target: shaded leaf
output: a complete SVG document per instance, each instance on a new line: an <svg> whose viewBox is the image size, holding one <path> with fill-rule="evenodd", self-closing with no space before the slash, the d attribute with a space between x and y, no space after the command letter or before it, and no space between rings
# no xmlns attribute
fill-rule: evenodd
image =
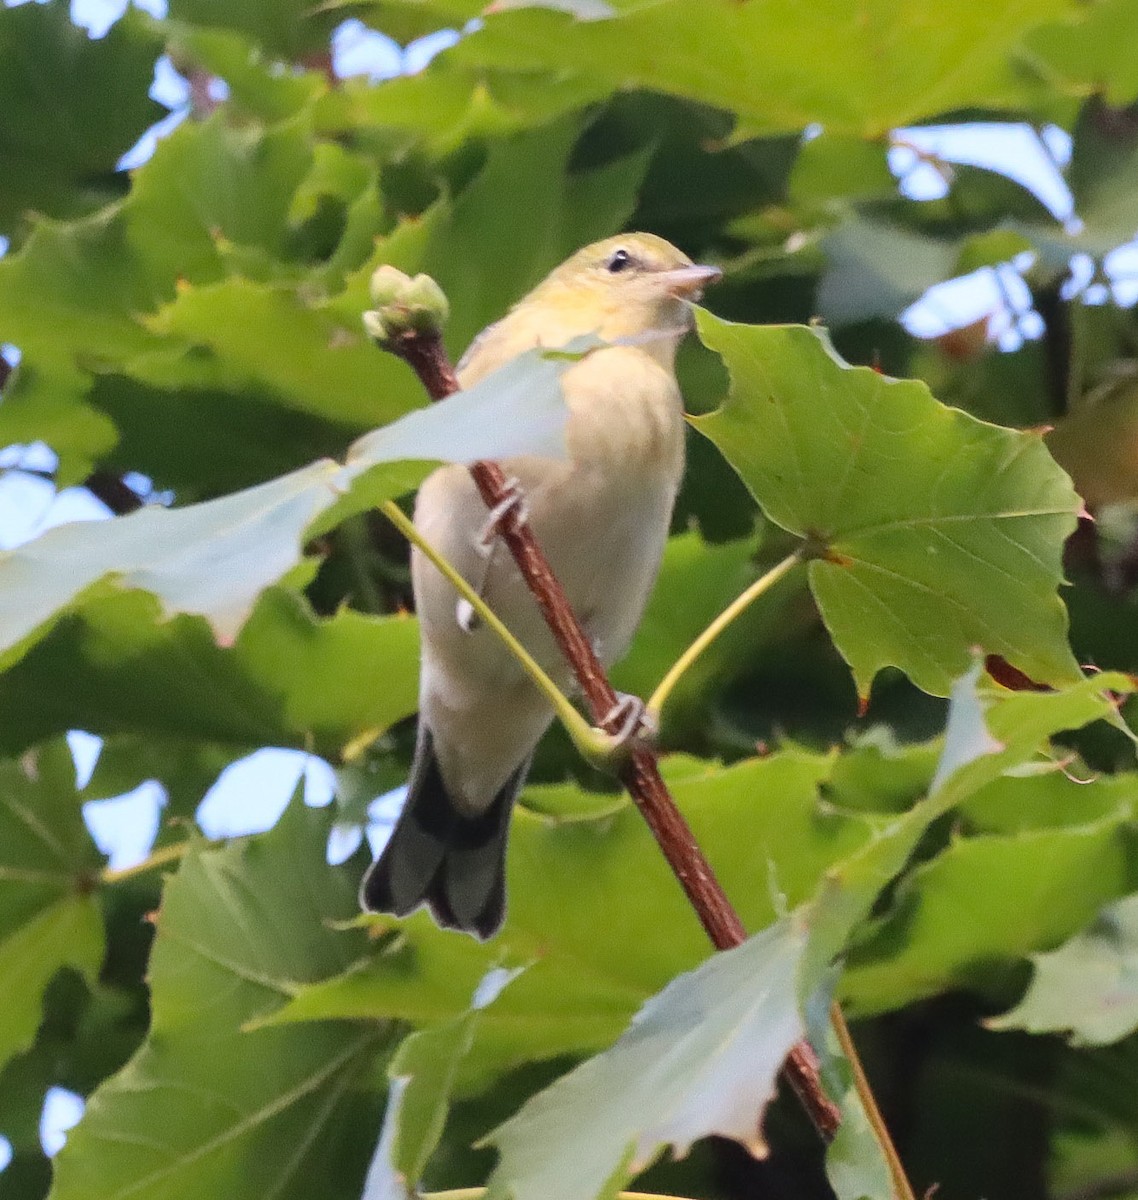
<svg viewBox="0 0 1138 1200"><path fill-rule="evenodd" d="M853 215L842 221L821 245L826 257L826 269L820 284L817 303L820 315L835 326L876 317L896 318L936 284L1008 261L1033 244L1023 234L1010 231L967 237L937 237L872 218Z"/></svg>
<svg viewBox="0 0 1138 1200"><path fill-rule="evenodd" d="M804 996L820 984L830 963L844 950L855 927L868 916L875 898L901 871L931 823L977 794L982 788L1036 758L1055 734L1114 716L1114 700L1108 689L1120 688L1125 694L1135 686L1124 676L1103 674L1056 693L1008 693L1002 689L978 688L979 669L977 665L954 683L944 747L929 793L857 851L828 870L815 903L808 962L803 971ZM934 953L941 948L933 941Z"/></svg>
<svg viewBox="0 0 1138 1200"><path fill-rule="evenodd" d="M501 139L547 122L605 98L609 90L606 84L557 70L525 72L497 71L465 66L444 53L420 73L368 84L361 80L348 80L316 104L313 116L322 132L364 131L370 141L382 141L388 154L396 158L414 150L434 156L442 156L475 139ZM503 203L511 203L508 195L502 194Z"/></svg>
<svg viewBox="0 0 1138 1200"><path fill-rule="evenodd" d="M870 219L854 217L842 222L822 243L827 262L818 295L818 311L828 321L838 325L878 316L893 318L919 299L930 287L955 275L961 247L957 241L936 238Z"/></svg>
<svg viewBox="0 0 1138 1200"><path fill-rule="evenodd" d="M221 773L239 754L231 745L167 738L148 733L140 735L114 735L104 739L94 771L84 791L84 798L99 799L121 795L149 780L158 780L167 796L162 816L171 821L175 818L192 819L202 799Z"/></svg>
<svg viewBox="0 0 1138 1200"><path fill-rule="evenodd" d="M268 6L256 0L170 0L169 15L174 19L195 25L234 30L248 35L253 41L286 60L294 60L326 48L329 33L338 20L336 13L327 6L314 6L306 0L281 0Z"/></svg>
<svg viewBox="0 0 1138 1200"><path fill-rule="evenodd" d="M118 462L199 496L249 484L327 453L339 453L354 434L413 408L420 395L411 373L368 347L359 326L359 308L338 318L321 309L322 298L367 254L376 227L356 228L345 215L345 257L308 264L302 205L323 189L319 168L330 152L300 119L267 129L252 124L234 128L220 115L208 122L182 124L134 175L132 193L122 204L70 225L38 224L22 250L0 262L0 318L5 336L20 346L29 382L0 407L0 437L59 442L64 477L80 477L114 444L108 416L121 432ZM365 159L350 161L367 172Z"/></svg>
<svg viewBox="0 0 1138 1200"><path fill-rule="evenodd" d="M707 939L636 810L631 805L588 819L588 796L578 801L574 820L536 815L547 794L555 807L565 789L530 787L513 819L508 868L509 909L503 930L488 946L445 933L422 912L397 924L404 936L361 970L302 991L274 1020L392 1017L421 1026L460 1015L483 974L498 961L534 964L481 1014L476 1041L463 1067L464 1091L517 1063L597 1050L612 1043L641 1004L679 972L696 966L708 955ZM724 768L686 759L663 762L668 786L748 928L759 930L812 895L824 870L868 841L879 822L858 815L836 812L818 796L834 762L830 756L789 752Z"/></svg>
<svg viewBox="0 0 1138 1200"><path fill-rule="evenodd" d="M183 288L176 299L153 316L150 328L177 343L201 348L216 382L234 390L251 388L273 397L279 405L358 429L389 421L413 408L421 393L407 369L390 356L378 353L356 320L350 327L333 313L305 302L293 288L233 278L209 286ZM168 386L175 381L165 373L165 364L139 362L131 370L149 382Z"/></svg>
<svg viewBox="0 0 1138 1200"><path fill-rule="evenodd" d="M241 247L245 266L289 257L290 216L295 194L312 169L315 148L302 120L266 128L254 124L234 128L220 112L204 122L183 124L159 145L153 157L136 173L125 210L132 239L151 272L162 281L212 282L225 274L230 247Z"/></svg>
<svg viewBox="0 0 1138 1200"><path fill-rule="evenodd" d="M71 22L67 0L53 0L49 3L0 9L0 112L4 113L0 144L4 167L0 183L0 233L10 236L19 231L29 208L56 218L78 214L114 197L121 184L113 175L118 160L164 112L147 94L162 43L155 26L137 10L129 8L102 39L94 40ZM50 103L45 103L45 81L50 81Z"/></svg>
<svg viewBox="0 0 1138 1200"><path fill-rule="evenodd" d="M901 869L920 835L932 820L984 784L1038 751L1046 722L1064 723L1093 697L1100 713L1110 710L1099 681L1088 681L1028 720L1003 708L1023 697L1000 700L976 692L977 669L957 685L944 748L930 797L828 875L815 902L733 950L717 954L692 974L678 978L644 1007L614 1047L580 1066L536 1097L488 1138L503 1155L490 1182L490 1195L587 1197L611 1194L669 1143L681 1157L695 1138L712 1133L733 1137L761 1153L761 1113L784 1055L805 1033L804 1017L824 985L823 970L870 908L880 889ZM888 1177L855 1095L849 1095L845 1107L854 1122L829 1165L841 1197L889 1197ZM1031 699L1056 701L1059 697L1035 695Z"/></svg>
<svg viewBox="0 0 1138 1200"><path fill-rule="evenodd" d="M751 539L715 545L707 543L693 531L669 538L657 581L628 655L611 671L616 688L640 696L648 696L693 639L759 575L758 548ZM692 666L669 699L664 715L664 737L699 736L706 732L706 705L712 693L719 690L752 665L764 646L779 639L787 607L804 588L804 578L800 575L798 589L791 583L750 607Z"/></svg>
<svg viewBox="0 0 1138 1200"><path fill-rule="evenodd" d="M101 736L132 734L155 742L176 741L191 755L192 738L212 745L217 756L228 746L230 758L259 745L295 745L335 759L344 746L368 734L377 735L416 710L419 646L417 622L404 616L378 617L345 610L328 619L317 619L302 599L282 589L273 588L262 594L233 644L219 647L206 621L182 616L166 620L151 594L118 592L87 600L0 677L0 748L17 752L42 737L81 725ZM134 739L129 757L141 764L144 748ZM124 791L150 776L142 773L118 790ZM212 755L213 777L224 763Z"/></svg>
<svg viewBox="0 0 1138 1200"><path fill-rule="evenodd" d="M803 143L795 161L789 184L791 197L798 202L806 204L840 198L851 200L892 197L897 194L897 180L888 166L887 144L883 141L869 141L853 135L830 135L823 132Z"/></svg>
<svg viewBox="0 0 1138 1200"><path fill-rule="evenodd" d="M431 228L417 268L435 277L446 293L453 313L447 332L447 344L456 352L464 348L479 330L495 319L580 246L616 232L631 214L648 161L645 153L636 153L588 172L571 172L571 154L581 131L580 117L570 117L520 134L492 146L483 171L452 204L445 222Z"/></svg>
<svg viewBox="0 0 1138 1200"><path fill-rule="evenodd" d="M80 599L92 597L91 589L140 588L157 596L166 615L182 612L207 617L218 639L232 642L260 593L300 563L302 533L317 515L337 498L333 483L340 469L332 462L322 462L249 491L184 509L143 508L134 514L101 522L63 525L0 557L0 640L10 662L45 623Z"/></svg>
<svg viewBox="0 0 1138 1200"><path fill-rule="evenodd" d="M835 1137L826 1150L826 1175L837 1200L894 1200L895 1194L888 1166L862 1103L855 1089L850 1085L840 1103L842 1121Z"/></svg>
<svg viewBox="0 0 1138 1200"><path fill-rule="evenodd" d="M1083 252L1098 260L1133 238L1138 229L1138 130L1125 113L1114 113L1095 100L1084 106L1074 132L1071 162L1067 172L1076 219L1063 228L1046 224L1012 222L1012 226L1032 240L1039 252L1042 266L1060 277L1066 275L1072 254Z"/></svg>
<svg viewBox="0 0 1138 1200"><path fill-rule="evenodd" d="M1138 880L1138 868L1126 829L1134 816L1134 801L1088 826L957 839L931 862L918 867L901 885L888 918L855 950L841 993L853 1011L864 1014L894 1008L957 987L981 984L991 963L1014 961L1040 948L1051 947L1085 923L1105 901L1122 894Z"/></svg>
<svg viewBox="0 0 1138 1200"><path fill-rule="evenodd" d="M521 971L492 968L477 986L469 1011L457 1019L405 1037L388 1068L389 1094L383 1128L364 1187L363 1200L398 1200L416 1193L428 1160L439 1142L460 1064L470 1050L481 1013Z"/></svg>
<svg viewBox="0 0 1138 1200"><path fill-rule="evenodd" d="M260 44L239 32L215 27L206 27L170 20L167 24L170 54L175 63L186 73L187 62L224 80L229 88L228 103L265 122L279 121L295 115L328 90L328 80L319 71L281 71L276 61Z"/></svg>
<svg viewBox="0 0 1138 1200"><path fill-rule="evenodd" d="M1048 449L1071 476L1075 486L1089 507L1123 502L1138 496L1138 375L1128 371L1105 385L1057 423L1047 436Z"/></svg>

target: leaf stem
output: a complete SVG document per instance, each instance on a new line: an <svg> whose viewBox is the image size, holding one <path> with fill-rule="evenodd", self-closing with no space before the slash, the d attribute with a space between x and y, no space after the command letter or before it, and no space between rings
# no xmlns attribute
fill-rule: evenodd
<svg viewBox="0 0 1138 1200"><path fill-rule="evenodd" d="M668 671L647 702L647 711L658 716L670 695L682 677L729 625L743 613L751 604L783 578L802 559L801 550L795 550L753 583L723 610L687 648Z"/></svg>
<svg viewBox="0 0 1138 1200"><path fill-rule="evenodd" d="M831 1023L840 1046L850 1066L853 1077L854 1085L876 1139L888 1166L895 1200L917 1200L869 1083L848 1026L839 1004L834 1001L830 1011Z"/></svg>
<svg viewBox="0 0 1138 1200"><path fill-rule="evenodd" d="M180 859L196 844L196 840L187 840L182 842L172 844L155 851L144 860L131 866L117 869L104 868L99 875L100 882L107 885L115 884L150 871Z"/></svg>

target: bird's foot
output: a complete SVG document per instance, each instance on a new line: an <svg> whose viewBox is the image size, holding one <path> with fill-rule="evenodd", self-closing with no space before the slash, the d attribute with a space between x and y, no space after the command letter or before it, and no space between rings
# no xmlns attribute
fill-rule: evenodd
<svg viewBox="0 0 1138 1200"><path fill-rule="evenodd" d="M506 480L503 499L491 509L475 543L475 548L483 561L480 578L474 586L481 599L492 566L499 536L507 519L511 520L515 531L528 521L528 507L518 479L511 477ZM457 624L464 633L470 634L480 627L481 620L470 601L461 597L457 602L455 612Z"/></svg>
<svg viewBox="0 0 1138 1200"><path fill-rule="evenodd" d="M599 769L618 774L632 753L640 749L654 747L659 733L658 716L639 697L616 692L616 702L597 724L570 731L575 745L590 763Z"/></svg>
<svg viewBox="0 0 1138 1200"><path fill-rule="evenodd" d="M519 481L512 477L506 480L503 498L490 511L477 541L479 552L486 556L491 553L507 519L511 520L515 530L528 523L529 515L528 506Z"/></svg>
<svg viewBox="0 0 1138 1200"><path fill-rule="evenodd" d="M617 692L617 701L598 723L613 739L613 751L619 751L641 745L654 745L659 733L658 722L654 714L649 711L644 701L635 695Z"/></svg>

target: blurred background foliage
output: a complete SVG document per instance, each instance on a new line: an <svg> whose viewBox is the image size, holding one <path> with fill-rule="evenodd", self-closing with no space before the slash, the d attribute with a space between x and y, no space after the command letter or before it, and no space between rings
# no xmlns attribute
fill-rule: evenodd
<svg viewBox="0 0 1138 1200"><path fill-rule="evenodd" d="M131 7L99 38L76 26L65 0L0 8L0 465L5 477L85 489L112 513L211 500L294 471L424 403L416 379L362 336L369 273L381 262L435 275L450 297L452 353L579 245L622 229L650 229L726 271L708 306L751 325L823 321L847 361L927 382L939 400L996 424L1039 431L1089 507L1066 551L1072 650L1081 664L1138 669L1138 70L1137 0L964 0L934 12L923 1L505 0L171 0L161 17ZM82 591L0 657L0 1144L0 1198L358 1196L386 1090L384 1066L405 1030L463 1012L481 973L498 961L539 961L481 1021L428 1182L435 1189L481 1182L494 1156L470 1144L564 1067L613 1041L639 1003L707 949L634 813L551 732L540 752L511 851L512 918L501 947L476 947L413 918L402 941L329 926L352 917L363 852L326 864L329 834L349 853L371 800L403 781L412 746L417 653L404 546L379 518L366 512L318 535L301 567L259 595L236 636L221 639L196 612L105 581ZM1025 993L1032 955L1053 950L1138 886L1138 781L1128 740L1103 725L1068 739L1064 773L999 780L933 828L854 944L840 989L913 1182L947 1199L1138 1197L1138 1036L1090 1050L1051 1035L984 1027ZM865 707L805 585L788 581L747 614L683 682L662 730L675 792L752 931L812 892L820 876L927 789L946 709L892 668L877 677ZM696 434L660 585L616 686L646 693L707 620L789 547L715 449ZM159 873L107 872L83 818L83 804L157 780L165 804L155 852L194 837L194 813L223 768L268 745L312 752L335 771L335 806L322 814L294 806L271 834L190 855L163 900ZM708 1197L827 1196L816 1139L791 1101L779 1100L769 1121L773 1156L761 1164L715 1139L643 1176L638 1187ZM690 412L712 412L728 391L722 360L691 338L678 364ZM39 1130L46 1095L97 1096L52 1174ZM390 78L344 71L346 35L384 34ZM104 739L94 774L77 778L63 736L78 729ZM155 72L185 81L179 121L149 95ZM259 1026L310 983L304 1022Z"/></svg>

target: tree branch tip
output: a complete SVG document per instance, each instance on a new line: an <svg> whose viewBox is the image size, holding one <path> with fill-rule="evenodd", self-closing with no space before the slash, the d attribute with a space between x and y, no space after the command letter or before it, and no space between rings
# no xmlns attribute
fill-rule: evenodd
<svg viewBox="0 0 1138 1200"><path fill-rule="evenodd" d="M381 348L407 357L401 346L403 339L412 335L439 336L449 316L449 303L443 291L432 277L422 273L412 277L392 266L385 264L376 269L370 281L370 293L376 308L362 313L362 320L365 330Z"/></svg>

